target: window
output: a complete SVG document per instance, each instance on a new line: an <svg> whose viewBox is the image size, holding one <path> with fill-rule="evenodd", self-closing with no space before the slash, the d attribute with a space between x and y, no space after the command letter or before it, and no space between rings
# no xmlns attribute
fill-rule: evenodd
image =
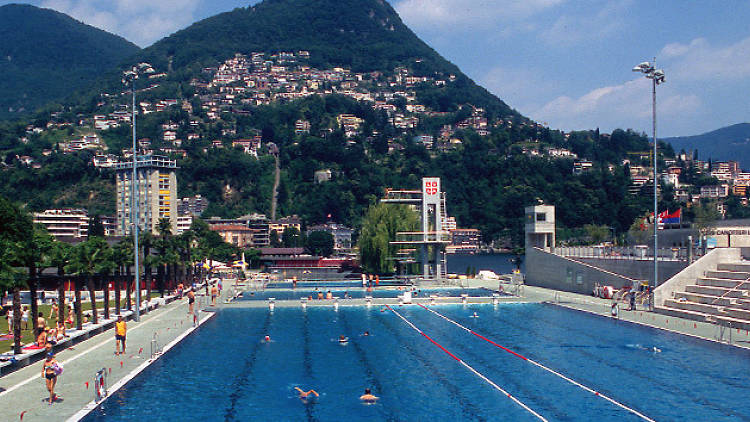
<svg viewBox="0 0 750 422"><path fill-rule="evenodd" d="M536 216L536 221L539 222L545 222L546 220L546 213L537 213Z"/></svg>
<svg viewBox="0 0 750 422"><path fill-rule="evenodd" d="M573 283L573 271L571 268L567 268L566 271L566 283L572 285Z"/></svg>
<svg viewBox="0 0 750 422"><path fill-rule="evenodd" d="M583 273L579 271L579 272L576 273L576 284L581 285L583 284Z"/></svg>

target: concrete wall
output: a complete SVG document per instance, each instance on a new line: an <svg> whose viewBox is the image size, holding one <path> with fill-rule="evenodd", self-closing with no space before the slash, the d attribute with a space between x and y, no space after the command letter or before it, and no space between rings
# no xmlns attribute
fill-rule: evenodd
<svg viewBox="0 0 750 422"><path fill-rule="evenodd" d="M538 248L527 248L525 261L526 275L526 284L536 286L584 294L592 294L595 284L610 285L619 288L632 285L635 280L625 276L593 266L587 263L574 260L546 252Z"/></svg>
<svg viewBox="0 0 750 422"><path fill-rule="evenodd" d="M624 260L593 258L573 258L574 260L581 261L596 267L637 280L653 280L653 260ZM659 284L663 283L687 267L687 261L659 261L658 266L659 275L658 280Z"/></svg>
<svg viewBox="0 0 750 422"><path fill-rule="evenodd" d="M671 299L675 291L684 291L687 285L695 284L697 279L705 274L706 271L715 270L718 263L737 261L742 258L742 252L740 248L717 248L708 253L658 287L654 293L654 300L655 306L662 307L666 299Z"/></svg>

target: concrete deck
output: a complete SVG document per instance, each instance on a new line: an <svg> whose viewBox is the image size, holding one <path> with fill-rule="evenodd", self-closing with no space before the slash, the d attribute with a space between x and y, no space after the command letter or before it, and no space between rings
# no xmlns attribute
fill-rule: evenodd
<svg viewBox="0 0 750 422"><path fill-rule="evenodd" d="M110 328L102 333L91 337L57 353L57 360L64 365L64 372L59 376L55 390L61 399L50 405L46 402L48 395L41 373L42 362L36 362L3 376L0 380L0 421L19 421L23 413L23 422L75 420L85 415L81 410L93 408L94 392L94 376L99 369L107 368L109 393L146 367L151 361L151 342L156 332L159 344L166 350L173 344L194 330L192 318L187 312L187 298L173 302L142 316L140 323L128 320L127 354L115 355L114 330ZM215 313L200 311L201 324L212 317ZM206 299L198 297L197 305Z"/></svg>

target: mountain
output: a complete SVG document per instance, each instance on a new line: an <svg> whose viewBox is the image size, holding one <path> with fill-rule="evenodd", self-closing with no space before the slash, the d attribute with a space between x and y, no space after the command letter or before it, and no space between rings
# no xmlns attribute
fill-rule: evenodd
<svg viewBox="0 0 750 422"><path fill-rule="evenodd" d="M466 77L459 68L445 59L420 39L405 25L392 7L384 0L266 0L254 6L240 8L202 20L166 38L143 50L139 58L155 65L158 69L175 71L183 82L199 74L204 67L215 66L238 53L248 55L253 52L309 51L311 66L322 70L339 66L349 68L354 72L393 72L397 66L408 66L415 75L432 76L436 73L455 75L456 79L450 87L438 93L425 93L433 103L448 111L455 108L459 102L475 104L486 108L495 115L517 114L499 99Z"/></svg>
<svg viewBox="0 0 750 422"><path fill-rule="evenodd" d="M82 23L64 14L55 11L22 4L11 4L0 7L0 83L0 118L22 117L52 101L58 101L77 90L85 87L100 76L101 72L111 68L140 50L137 46L120 37Z"/></svg>
<svg viewBox="0 0 750 422"><path fill-rule="evenodd" d="M670 143L675 151L678 152L683 149L686 151L698 151L699 158L705 160L731 160L738 161L743 169L750 169L750 123L740 123L695 136L674 137L662 139L664 141Z"/></svg>
<svg viewBox="0 0 750 422"><path fill-rule="evenodd" d="M278 215L298 215L307 226L332 220L357 228L370 205L378 202L387 188L415 189L423 176L441 176L447 194L448 210L460 226L479 228L487 241L501 238L518 246L523 240L524 206L542 201L556 205L559 230L594 223L625 232L649 207L650 197L630 190L630 174L621 165L628 152L648 149L647 137L632 131L562 133L528 120L474 82L417 37L384 0L266 0L252 7L240 8L200 21L146 48L122 65L108 70L76 107L38 116L32 127L19 123L0 125L0 194L22 202L34 210L56 207L88 207L92 213L114 214L114 176L110 170L93 167L93 154L125 155L132 144L128 92L123 89L118 72L140 61L152 64L154 72L138 81L138 138L141 149L168 155L178 163L178 197L200 194L210 202L203 216L237 217L255 212L270 214L275 187ZM578 159L589 161L589 167L575 166ZM276 155L279 161L279 181L275 181Z"/></svg>

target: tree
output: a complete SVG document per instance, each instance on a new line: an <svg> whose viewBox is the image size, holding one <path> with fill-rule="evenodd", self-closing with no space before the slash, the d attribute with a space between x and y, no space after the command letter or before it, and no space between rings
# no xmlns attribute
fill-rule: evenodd
<svg viewBox="0 0 750 422"><path fill-rule="evenodd" d="M32 221L29 215L5 198L0 195L0 287L5 293L10 289L13 293L13 302L12 307L15 318L12 329L14 336L14 354L21 354L21 306L20 289L26 286L27 278L20 269L23 265L22 251L28 238L32 237Z"/></svg>
<svg viewBox="0 0 750 422"><path fill-rule="evenodd" d="M334 245L334 239L331 233L324 231L312 231L307 237L305 247L310 254L328 257L333 253Z"/></svg>
<svg viewBox="0 0 750 422"><path fill-rule="evenodd" d="M105 274L109 272L113 266L113 262L111 254L111 249L104 239L100 237L93 237L79 244L74 248L73 255L69 266L69 270L74 273L85 278L91 301L93 314L93 322L98 324L98 315L96 307L96 300L93 276L99 274Z"/></svg>
<svg viewBox="0 0 750 422"><path fill-rule="evenodd" d="M720 215L717 209L717 202L703 202L693 206L693 224L700 234L701 238L701 242L705 251L706 241L706 237L710 230L715 224L716 220L720 218Z"/></svg>
<svg viewBox="0 0 750 422"><path fill-rule="evenodd" d="M51 248L54 240L49 234L44 226L38 225L33 225L31 235L24 240L22 249L19 254L23 263L28 269L28 274L29 280L28 285L30 293L31 314L33 318L32 326L35 336L38 336L40 332L44 327L37 327L38 303L38 266L42 265L46 255Z"/></svg>
<svg viewBox="0 0 750 422"><path fill-rule="evenodd" d="M282 241L283 247L288 248L296 248L304 246L305 241L303 236L297 228L293 227L288 227L283 230L282 236Z"/></svg>
<svg viewBox="0 0 750 422"><path fill-rule="evenodd" d="M647 244L650 238L653 238L653 226L651 213L647 213L647 214L639 217L632 223L628 231L628 235L631 241L636 244L639 245Z"/></svg>
<svg viewBox="0 0 750 422"><path fill-rule="evenodd" d="M362 228L358 243L362 265L366 271L381 274L394 272L394 266L392 258L396 255L398 248L388 242L395 241L397 232L408 231L414 231L417 226L417 215L405 205L391 205L379 203L370 207L363 221Z"/></svg>
<svg viewBox="0 0 750 422"><path fill-rule="evenodd" d="M64 318L65 306L64 286L62 278L65 274L65 267L69 265L72 254L72 247L67 243L55 241L52 244L46 256L43 266L48 267L56 268L58 277L57 287L58 293L58 320L63 322Z"/></svg>
<svg viewBox="0 0 750 422"><path fill-rule="evenodd" d="M593 244L597 245L601 243L609 237L610 231L608 226L604 225L599 225L587 224L583 226L583 227L587 234Z"/></svg>

